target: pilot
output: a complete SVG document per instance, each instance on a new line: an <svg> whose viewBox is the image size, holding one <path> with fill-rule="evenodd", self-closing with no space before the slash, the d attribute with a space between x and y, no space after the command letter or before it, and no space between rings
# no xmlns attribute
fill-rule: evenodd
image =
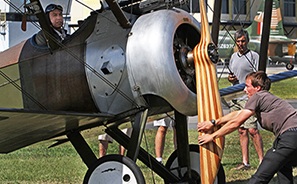
<svg viewBox="0 0 297 184"><path fill-rule="evenodd" d="M66 38L67 34L67 33L63 26L63 10L62 6L54 4L50 4L46 7L45 11L45 15L46 19L49 23L51 28L53 29L54 35L53 35L57 40L61 42L62 41ZM48 46L47 41L44 35L44 33L41 29L35 36L35 41L37 45L42 46Z"/></svg>

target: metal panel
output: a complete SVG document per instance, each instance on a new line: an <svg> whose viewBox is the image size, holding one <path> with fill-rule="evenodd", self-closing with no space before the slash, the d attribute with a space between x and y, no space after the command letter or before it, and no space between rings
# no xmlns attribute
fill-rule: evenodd
<svg viewBox="0 0 297 184"><path fill-rule="evenodd" d="M126 57L125 52L126 48L127 36L129 33L129 29L124 29L116 23L116 19L112 13L109 11L99 15L96 24L94 31L91 36L87 39L86 56L86 63L96 70L96 72L86 69L86 72L89 86L95 102L100 112L104 112L112 114L122 113L135 106L135 102L131 93L130 85L128 80L126 68ZM105 62L109 62L112 72L105 74L101 69ZM132 16L132 20L136 19Z"/></svg>

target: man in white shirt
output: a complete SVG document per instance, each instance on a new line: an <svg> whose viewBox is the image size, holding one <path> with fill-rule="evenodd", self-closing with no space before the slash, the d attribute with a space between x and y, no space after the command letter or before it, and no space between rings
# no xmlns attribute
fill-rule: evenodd
<svg viewBox="0 0 297 184"><path fill-rule="evenodd" d="M229 82L235 85L239 83L245 83L245 79L247 75L252 72L256 72L258 70L259 60L259 55L255 52L248 49L247 47L249 40L248 31L241 29L235 33L235 39L238 50L238 52L236 52L232 55L230 60L229 67L232 72L228 77ZM231 170L246 170L250 168L249 161L249 148L248 150L249 142L249 134L250 134L257 153L259 158L259 162L261 163L263 159L263 145L261 136L258 130L257 124L257 120L256 116L252 116L243 123L238 129L240 137L240 144L242 152L242 156L243 162L236 167ZM243 109L248 99L246 95L245 95L238 98L234 99L230 102L230 112L237 111Z"/></svg>

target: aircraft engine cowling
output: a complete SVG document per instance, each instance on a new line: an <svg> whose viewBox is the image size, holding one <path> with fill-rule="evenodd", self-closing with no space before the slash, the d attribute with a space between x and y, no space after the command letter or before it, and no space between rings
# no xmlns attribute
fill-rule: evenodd
<svg viewBox="0 0 297 184"><path fill-rule="evenodd" d="M197 115L197 107L195 87L195 74L194 65L191 59L191 51L196 46L200 39L200 25L193 17L183 10L177 9L172 9L168 10L162 10L144 15L137 19L132 28L128 37L126 54L127 60L127 68L131 89L134 89L133 94L138 103L141 103L140 96L151 95L159 96L164 99L175 109L181 113L190 116Z"/></svg>

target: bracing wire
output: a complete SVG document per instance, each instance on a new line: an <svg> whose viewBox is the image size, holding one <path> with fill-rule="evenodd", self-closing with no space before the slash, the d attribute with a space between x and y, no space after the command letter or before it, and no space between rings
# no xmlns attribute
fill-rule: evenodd
<svg viewBox="0 0 297 184"><path fill-rule="evenodd" d="M143 133L144 137L147 150L148 156L150 167L151 169L152 167L152 165L151 158L149 154L148 144L147 141L145 131ZM155 184L154 174L152 169L151 170L151 176L152 174L153 184Z"/></svg>

